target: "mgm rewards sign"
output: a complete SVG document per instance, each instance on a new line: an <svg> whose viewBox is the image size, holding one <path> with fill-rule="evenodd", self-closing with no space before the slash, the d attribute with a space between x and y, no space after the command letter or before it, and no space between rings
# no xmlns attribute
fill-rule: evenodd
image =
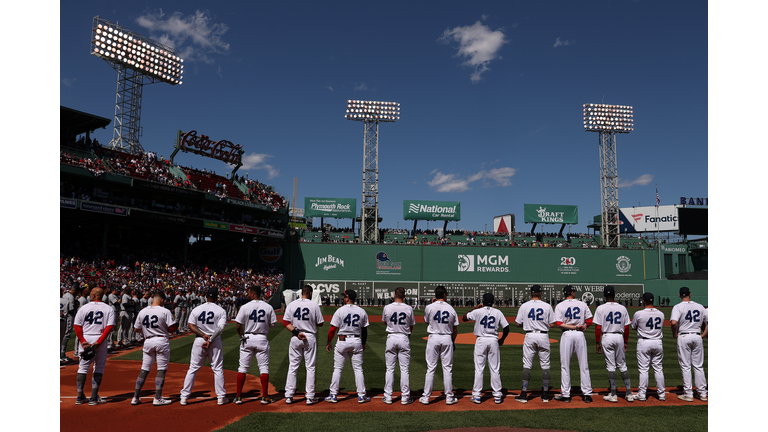
<svg viewBox="0 0 768 432"><path fill-rule="evenodd" d="M436 220L453 221L460 221L460 202L440 201L425 201L403 200L403 218L406 220L425 220L432 221Z"/></svg>

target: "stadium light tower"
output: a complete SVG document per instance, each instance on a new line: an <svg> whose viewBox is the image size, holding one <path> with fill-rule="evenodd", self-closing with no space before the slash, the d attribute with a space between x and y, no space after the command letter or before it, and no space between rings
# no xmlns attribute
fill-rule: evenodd
<svg viewBox="0 0 768 432"><path fill-rule="evenodd" d="M395 122L399 119L400 111L400 104L395 102L389 102L354 100L348 100L345 117L347 120L360 121L364 123L364 132L362 210L360 230L361 234L360 242L378 242L378 132L379 122Z"/></svg>
<svg viewBox="0 0 768 432"><path fill-rule="evenodd" d="M90 53L104 60L118 72L113 138L108 147L137 154L144 151L139 141L142 93L144 83L164 82L173 85L182 85L183 60L175 50L104 19L96 16L93 21Z"/></svg>
<svg viewBox="0 0 768 432"><path fill-rule="evenodd" d="M598 104L587 103L583 105L583 122L585 131L599 133L600 168L601 198L601 235L603 247L619 247L619 216L618 183L616 148L616 133L628 133L634 130L633 106Z"/></svg>

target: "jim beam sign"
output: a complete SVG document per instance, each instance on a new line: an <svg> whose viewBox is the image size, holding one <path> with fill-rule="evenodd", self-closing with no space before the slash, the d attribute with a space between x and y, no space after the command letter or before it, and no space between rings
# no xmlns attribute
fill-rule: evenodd
<svg viewBox="0 0 768 432"><path fill-rule="evenodd" d="M176 149L171 157L171 162L173 162L173 156L180 150L219 160L238 167L242 165L242 155L245 154L241 144L235 144L226 140L213 141L208 136L204 135L197 136L197 132L193 130L185 133L179 130L177 133L177 142Z"/></svg>

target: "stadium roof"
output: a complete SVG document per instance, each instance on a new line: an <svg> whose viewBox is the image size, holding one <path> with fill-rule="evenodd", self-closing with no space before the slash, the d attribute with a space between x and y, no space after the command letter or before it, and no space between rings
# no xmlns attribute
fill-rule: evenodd
<svg viewBox="0 0 768 432"><path fill-rule="evenodd" d="M101 128L105 128L112 122L109 119L86 113L62 106L60 106L60 128L62 132L62 135L64 135L63 131L67 131L68 134L75 136Z"/></svg>

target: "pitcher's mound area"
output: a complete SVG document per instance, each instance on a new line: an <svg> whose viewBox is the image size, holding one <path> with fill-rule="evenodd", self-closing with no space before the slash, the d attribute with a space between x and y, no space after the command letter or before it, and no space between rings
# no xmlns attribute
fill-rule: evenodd
<svg viewBox="0 0 768 432"><path fill-rule="evenodd" d="M446 429L430 431L431 432L571 432L573 431L546 429L516 428L508 427L484 427L482 428L468 428Z"/></svg>

